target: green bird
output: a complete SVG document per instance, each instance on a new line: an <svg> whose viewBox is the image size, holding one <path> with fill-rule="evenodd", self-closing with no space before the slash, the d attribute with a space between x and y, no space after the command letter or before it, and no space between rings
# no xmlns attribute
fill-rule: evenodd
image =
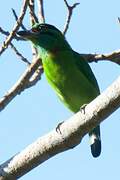
<svg viewBox="0 0 120 180"><path fill-rule="evenodd" d="M73 50L66 40L63 34L55 26L48 24L40 24L38 23L33 26L31 30L27 31L19 31L18 34L19 35L24 38L31 41L34 47L37 48L38 54L42 60L42 62L45 74L47 79L49 83L53 88L60 99L71 111L75 113L79 111L82 106L89 103L90 102L100 94L100 91L95 77L89 65L83 57L78 53ZM97 157L100 155L101 151L100 128L99 124L98 126L89 132L89 134L91 145L91 150L93 157Z"/></svg>

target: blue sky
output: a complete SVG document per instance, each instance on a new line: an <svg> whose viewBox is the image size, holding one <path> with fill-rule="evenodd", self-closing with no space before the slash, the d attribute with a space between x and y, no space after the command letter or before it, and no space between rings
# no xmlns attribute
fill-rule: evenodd
<svg viewBox="0 0 120 180"><path fill-rule="evenodd" d="M1 123L0 130L0 164L12 156L23 149L29 144L52 129L60 122L69 118L72 114L59 100L47 82L43 74L42 80L38 82L36 86L24 91L21 95L17 96L0 114ZM119 143L120 110L118 110L101 124L102 142L102 153L100 157L96 159L92 158L89 145L88 136L83 139L81 144L72 150L60 154L54 157L33 170L29 173L21 178L25 180L42 179L51 179L53 180L57 178L57 180L66 179L72 180L75 179L82 179L99 180L107 178L108 180L118 179L119 175L119 163L120 141ZM120 0L103 0L99 1L93 0L90 1L86 0L81 0L79 5L74 12L70 26L66 37L73 49L81 53L106 53L111 52L120 48L120 25L117 21L117 17L120 17ZM1 57L0 66L0 96L2 97L17 80L26 69L26 65L18 59L12 50L8 49ZM120 67L114 63L106 62L101 62L97 63L92 63L91 66L98 81L101 91L108 87L120 74ZM67 11L62 0L56 1L45 1L45 8L46 22L52 24L56 25L59 29L63 30L65 20ZM15 8L17 13L19 14L21 1L10 0L6 5L6 1L1 1L0 20L0 25L6 30L11 30L14 24L14 19L12 15L11 8ZM31 58L31 53L30 44L27 42L15 42L18 48L26 57ZM29 26L30 28L28 16L26 16L24 23L28 29ZM4 38L0 34L0 42L1 44ZM72 3L73 1L68 1Z"/></svg>

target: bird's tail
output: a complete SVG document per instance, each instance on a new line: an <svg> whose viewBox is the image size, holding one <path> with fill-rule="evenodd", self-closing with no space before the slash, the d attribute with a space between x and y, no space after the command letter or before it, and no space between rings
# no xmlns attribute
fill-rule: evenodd
<svg viewBox="0 0 120 180"><path fill-rule="evenodd" d="M93 156L94 157L98 157L100 155L101 151L101 145L100 130L100 126L98 126L92 130L89 134L90 140L91 152Z"/></svg>

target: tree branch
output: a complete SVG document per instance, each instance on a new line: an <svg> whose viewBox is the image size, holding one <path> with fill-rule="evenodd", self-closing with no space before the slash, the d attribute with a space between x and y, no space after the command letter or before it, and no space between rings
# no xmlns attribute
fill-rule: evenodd
<svg viewBox="0 0 120 180"><path fill-rule="evenodd" d="M11 34L7 31L5 31L1 26L0 29L0 33L1 33L6 36L9 36ZM15 38L18 42L20 40L24 41L26 40L22 38L17 36L16 34L14 37L14 40Z"/></svg>
<svg viewBox="0 0 120 180"><path fill-rule="evenodd" d="M12 43L10 43L10 46L18 57L24 62L28 65L32 64L22 55Z"/></svg>
<svg viewBox="0 0 120 180"><path fill-rule="evenodd" d="M37 60L29 66L20 78L10 90L0 99L0 111L2 111L13 99L13 98L19 94L27 88L29 88L29 81L32 77L32 76L38 68L39 66L40 68L41 63L39 59L35 59Z"/></svg>
<svg viewBox="0 0 120 180"><path fill-rule="evenodd" d="M70 21L72 16L73 10L76 6L80 4L81 3L74 3L71 7L68 3L67 0L64 0L66 6L68 10L68 14L66 22L64 27L63 34L65 35L69 27Z"/></svg>
<svg viewBox="0 0 120 180"><path fill-rule="evenodd" d="M37 0L38 4L38 16L41 23L45 23L45 19L44 10L44 5L43 0Z"/></svg>
<svg viewBox="0 0 120 180"><path fill-rule="evenodd" d="M38 23L38 19L35 13L35 4L34 0L29 0L29 5L28 3L29 7L30 19L31 24L34 25L36 23Z"/></svg>
<svg viewBox="0 0 120 180"><path fill-rule="evenodd" d="M60 131L56 131L56 129L53 130L47 134L45 136L41 137L32 144L27 147L22 151L18 154L11 158L0 166L0 180L18 179L29 171L45 161L59 153L60 153L69 149L73 148L79 144L84 136L92 129L98 125L100 123L118 108L120 107L120 76L115 82L100 95L89 104L87 105L85 109L85 113L81 111L77 113L68 120L61 124L60 129Z"/></svg>
<svg viewBox="0 0 120 180"><path fill-rule="evenodd" d="M28 1L29 0L24 0L22 8L21 7L21 12L19 17L17 21L16 22L16 23L13 28L13 29L7 38L3 43L3 44L0 49L0 55L3 53L10 43L14 37L14 36L16 32L19 28L21 24L23 19L26 12Z"/></svg>
<svg viewBox="0 0 120 180"><path fill-rule="evenodd" d="M95 62L107 60L108 61L116 63L119 65L120 65L120 50L117 50L108 54L80 54L89 62Z"/></svg>
<svg viewBox="0 0 120 180"><path fill-rule="evenodd" d="M32 64L21 54L13 44L11 41L10 44L9 44L11 48L15 53L21 60L29 65ZM8 36L10 33L8 31L4 31L0 26L0 32L3 34ZM20 38L16 36L14 36L14 39L19 40L20 40ZM23 25L23 27L24 27L24 26Z"/></svg>
<svg viewBox="0 0 120 180"><path fill-rule="evenodd" d="M120 76L117 81L112 84L109 88L92 102L86 106L85 110L85 114L80 111L67 121L61 124L60 128L60 132L55 129L46 135L38 139L37 141L30 145L24 150L20 153L16 155L6 162L0 166L0 180L10 179L13 180L22 176L32 169L55 155L64 151L72 148L78 145L81 141L84 136L85 135L98 124L101 122L113 112L120 106ZM43 71L40 60L37 59L29 66L22 76L18 81L6 94L0 101L0 111L4 109L13 98L24 90L34 85L41 77ZM109 54L80 54L89 62L104 60L108 60L116 63L120 65L120 50ZM23 6L24 11L20 16L17 22L12 31L9 35L7 39L4 43L0 51L0 55L7 48L10 43L11 46L11 41L15 33L18 29L26 11L28 1L26 0ZM69 6L66 0L64 0L69 12L64 31L64 35L67 32L72 14L73 10L79 3L75 3L73 6ZM45 21L43 7L43 0L38 0L40 9L39 13L41 17L41 21L44 23ZM31 12L33 12L34 6L34 0L29 0L29 2L33 2ZM34 54L37 55L37 52Z"/></svg>
<svg viewBox="0 0 120 180"><path fill-rule="evenodd" d="M38 67L29 81L27 85L27 88L29 88L34 85L41 79L41 75L43 72L42 62L40 58L39 57L40 66ZM29 7L30 11L29 13L30 17L30 21L31 25L33 25L38 22L38 19L36 19L35 10L35 1L33 0L29 0ZM32 61L34 64L34 60L38 57L38 53L36 48L31 45L32 53L33 56Z"/></svg>
<svg viewBox="0 0 120 180"><path fill-rule="evenodd" d="M18 20L18 17L14 9L12 7L12 12L14 16L16 21ZM23 24L21 22L21 27L23 30L27 30Z"/></svg>

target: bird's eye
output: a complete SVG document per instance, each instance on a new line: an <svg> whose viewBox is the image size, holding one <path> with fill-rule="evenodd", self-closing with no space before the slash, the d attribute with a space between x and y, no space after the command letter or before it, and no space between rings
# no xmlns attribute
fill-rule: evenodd
<svg viewBox="0 0 120 180"><path fill-rule="evenodd" d="M32 28L32 32L39 32L41 30L38 28Z"/></svg>

